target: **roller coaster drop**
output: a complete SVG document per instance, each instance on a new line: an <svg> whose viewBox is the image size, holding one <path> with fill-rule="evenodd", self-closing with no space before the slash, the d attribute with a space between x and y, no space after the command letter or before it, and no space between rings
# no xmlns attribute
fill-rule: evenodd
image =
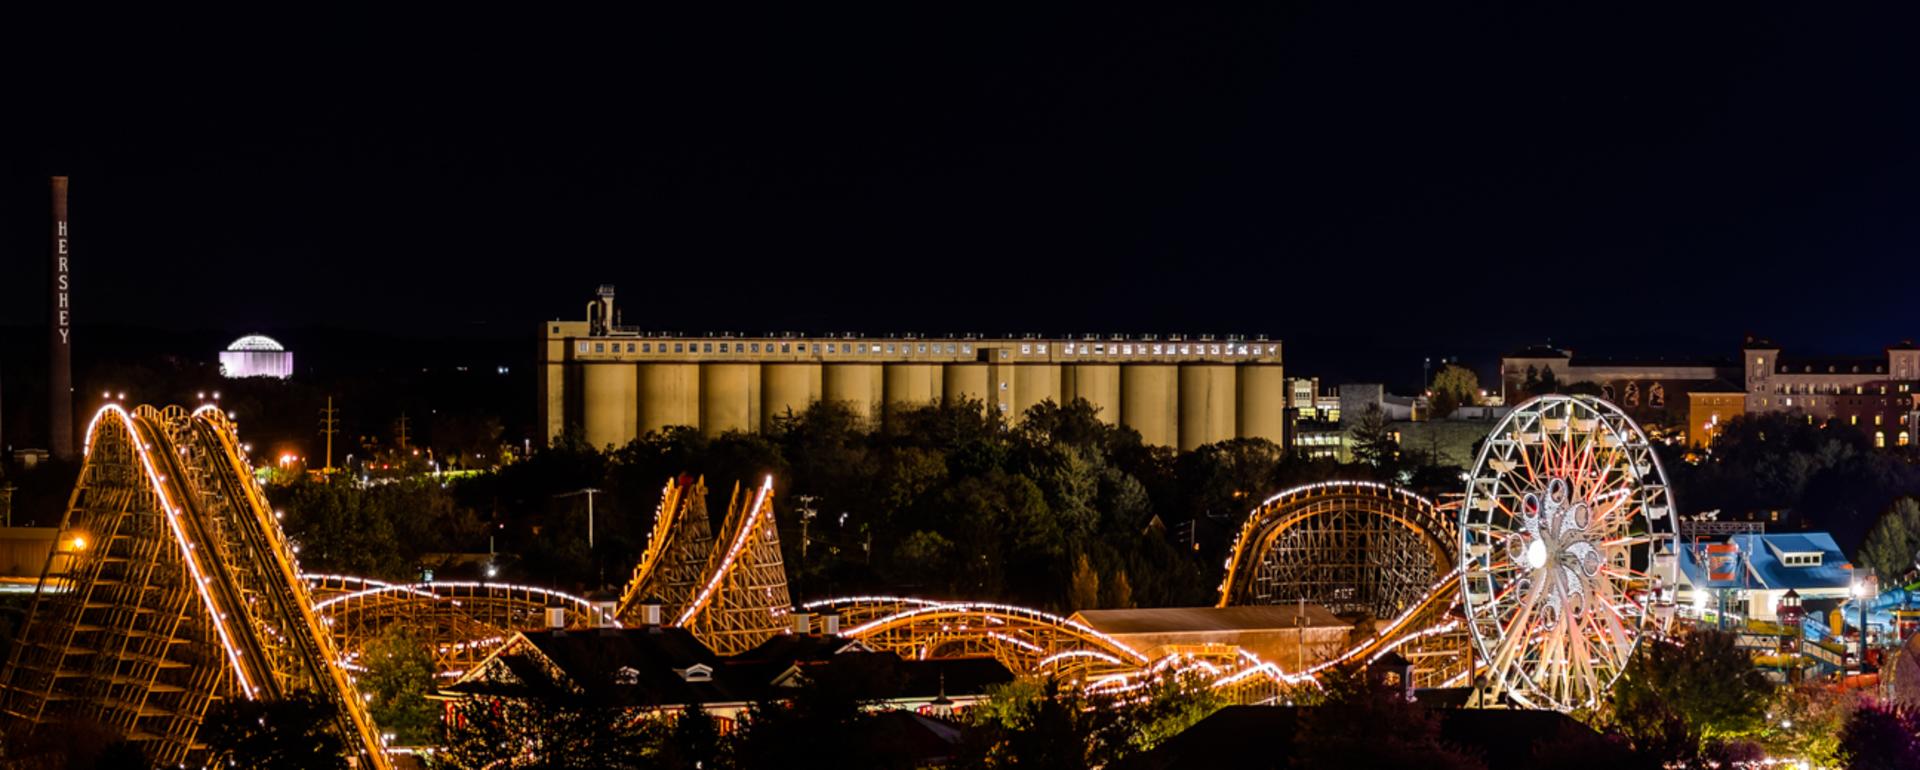
<svg viewBox="0 0 1920 770"><path fill-rule="evenodd" d="M557 591L492 582L392 584L344 576L304 575L238 448L233 426L220 411L107 407L89 429L86 463L0 689L0 711L33 724L88 718L148 744L148 756L167 764L198 760L197 728L212 699L276 697L297 689L316 691L339 705L342 731L369 767L389 766L378 733L353 685L360 647L397 622L431 638L442 674L458 674L515 631L544 627L558 606L571 626L632 625L657 605L662 623L685 627L721 654L739 653L791 628L792 613L767 479L749 495L737 487L716 535L707 515L704 482L682 479L666 484L650 542L617 605L601 606ZM1663 474L1644 435L1613 406L1593 397L1546 396L1519 406L1491 432L1461 500L1439 505L1411 492L1371 482L1330 482L1281 491L1250 513L1227 562L1218 605L1313 603L1372 620L1373 633L1333 658L1292 672L1232 646L1202 645L1141 651L1069 618L1011 605L888 597L847 597L808 602L806 611L838 613L845 636L914 658L989 654L1015 670L1074 678L1093 691L1123 693L1166 671L1200 675L1236 703L1272 702L1332 666L1368 662L1393 651L1411 660L1420 686L1484 685L1483 697L1501 695L1523 706L1568 709L1590 704L1603 694L1640 640L1653 631L1672 568L1673 516Z"/></svg>

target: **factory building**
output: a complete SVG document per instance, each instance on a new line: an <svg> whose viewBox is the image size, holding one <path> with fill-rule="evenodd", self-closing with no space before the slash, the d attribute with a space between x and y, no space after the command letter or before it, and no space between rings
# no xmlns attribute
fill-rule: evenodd
<svg viewBox="0 0 1920 770"><path fill-rule="evenodd" d="M862 417L878 421L897 408L974 400L1015 417L1037 404L1085 399L1105 418L1138 430L1147 443L1188 449L1241 436L1284 440L1288 392L1279 341L1225 337L982 338L975 336L923 337L681 335L644 332L619 325L611 287L603 287L587 307L586 321L547 321L542 330L539 407L545 437L551 438L576 424L592 446L618 445L667 426L692 426L707 434L764 430L782 415L801 412L820 399L844 402Z"/></svg>

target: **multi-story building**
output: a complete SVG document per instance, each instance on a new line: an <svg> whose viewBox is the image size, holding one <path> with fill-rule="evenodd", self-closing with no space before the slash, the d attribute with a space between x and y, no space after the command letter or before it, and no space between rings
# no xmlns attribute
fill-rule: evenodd
<svg viewBox="0 0 1920 770"><path fill-rule="evenodd" d="M1749 337L1744 345L1745 407L1748 412L1799 410L1816 422L1837 421L1857 427L1871 437L1876 447L1911 445L1917 421L1914 395L1920 380L1920 347L1909 341L1887 347L1883 357L1803 357L1783 355L1780 346L1765 338Z"/></svg>
<svg viewBox="0 0 1920 770"><path fill-rule="evenodd" d="M1503 356L1501 367L1501 396L1504 403L1517 404L1525 400L1529 381L1555 380L1563 391L1583 384L1590 387L1590 392L1616 404L1636 419L1652 425L1677 423L1686 418L1691 391L1736 378L1738 369L1732 361L1711 359L1623 359L1578 357L1571 351L1545 346L1537 346Z"/></svg>
<svg viewBox="0 0 1920 770"><path fill-rule="evenodd" d="M823 400L844 402L863 417L880 420L899 407L975 401L1015 417L1038 404L1086 399L1104 419L1136 429L1147 443L1188 449L1241 436L1284 442L1289 391L1283 374L1281 343L1266 338L1194 336L1009 338L900 336L896 337L648 333L618 324L612 287L604 287L588 306L586 320L543 323L539 382L541 425L547 439L577 425L592 446L617 445L668 426L692 426L707 434L764 430L777 419Z"/></svg>

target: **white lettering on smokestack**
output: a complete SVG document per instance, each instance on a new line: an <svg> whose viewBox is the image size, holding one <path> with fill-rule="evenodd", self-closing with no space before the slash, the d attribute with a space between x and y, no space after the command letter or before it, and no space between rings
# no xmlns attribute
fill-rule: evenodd
<svg viewBox="0 0 1920 770"><path fill-rule="evenodd" d="M68 222L62 219L56 222L57 231L56 244L57 264L57 329L62 345L70 343L69 295L70 281L68 272L69 264Z"/></svg>

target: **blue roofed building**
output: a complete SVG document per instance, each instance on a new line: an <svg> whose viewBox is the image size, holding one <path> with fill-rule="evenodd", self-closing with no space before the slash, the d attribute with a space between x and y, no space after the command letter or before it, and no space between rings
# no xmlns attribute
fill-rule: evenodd
<svg viewBox="0 0 1920 770"><path fill-rule="evenodd" d="M1683 543L1678 557L1679 603L1700 610L1715 605L1714 590L1729 591L1727 609L1754 620L1775 621L1781 598L1791 590L1805 603L1848 598L1854 569L1830 534L1822 532L1732 534L1723 539ZM1716 555L1708 548L1722 544L1733 545L1733 553ZM1716 559L1725 559L1716 569Z"/></svg>

